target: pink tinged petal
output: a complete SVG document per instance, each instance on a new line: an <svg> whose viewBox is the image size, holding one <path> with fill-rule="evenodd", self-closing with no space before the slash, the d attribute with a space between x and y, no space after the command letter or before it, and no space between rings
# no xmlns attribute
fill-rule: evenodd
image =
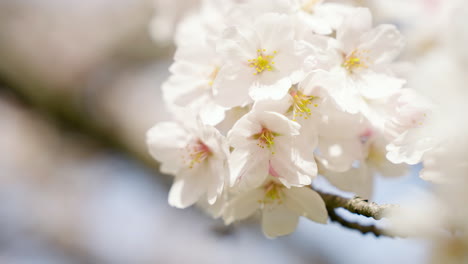
<svg viewBox="0 0 468 264"><path fill-rule="evenodd" d="M214 94L214 101L221 106L227 107L244 106L252 101L248 94L249 89L253 84L256 77L252 74L252 69L247 66L231 64L227 64L221 68L213 84Z"/></svg>
<svg viewBox="0 0 468 264"><path fill-rule="evenodd" d="M275 170L271 164L271 161L269 161L269 172L268 170L269 175L270 175L276 178L280 178L280 177L279 173Z"/></svg>
<svg viewBox="0 0 468 264"><path fill-rule="evenodd" d="M311 220L318 223L327 223L328 215L325 204L323 200L319 194L307 186L298 188L284 189L284 196L285 194L284 202L285 206L299 215L306 217Z"/></svg>
<svg viewBox="0 0 468 264"><path fill-rule="evenodd" d="M169 195L168 201L170 205L178 208L183 209L188 207L196 203L206 191L206 187L208 183L204 175L207 171L206 170L198 169L198 171L194 171L189 169L185 169L175 180L170 190Z"/></svg>
<svg viewBox="0 0 468 264"><path fill-rule="evenodd" d="M359 39L362 34L370 30L372 26L372 16L368 8L356 8L353 12L349 13L344 19L340 27L337 28L337 40L343 44L345 53L349 53L353 51L357 47L359 43Z"/></svg>
<svg viewBox="0 0 468 264"><path fill-rule="evenodd" d="M235 221L245 219L252 215L254 212L260 208L260 202L263 198L264 194L264 190L261 188L256 188L246 193L240 194L236 196L230 201L226 207L224 212L223 217L225 224L230 224Z"/></svg>
<svg viewBox="0 0 468 264"><path fill-rule="evenodd" d="M262 212L262 229L264 234L269 238L274 238L280 236L286 235L294 232L298 224L299 216L296 212L290 210L283 204L277 204L265 207Z"/></svg>
<svg viewBox="0 0 468 264"><path fill-rule="evenodd" d="M149 151L153 158L161 162L161 166L160 168L163 173L174 174L183 166L183 162L180 150L185 147L189 140L189 136L185 130L178 124L171 122L162 122L157 124L149 130L146 135L146 141Z"/></svg>
<svg viewBox="0 0 468 264"><path fill-rule="evenodd" d="M356 79L356 88L358 89L362 96L368 99L376 99L385 98L393 95L401 90L406 81L386 74L381 73L377 73L369 70L362 73Z"/></svg>
<svg viewBox="0 0 468 264"><path fill-rule="evenodd" d="M380 25L365 34L361 36L360 43L361 43L357 49L367 51L366 55L369 57L372 64L380 64L389 63L393 61L401 52L404 47L405 43L403 37L398 30L394 25Z"/></svg>

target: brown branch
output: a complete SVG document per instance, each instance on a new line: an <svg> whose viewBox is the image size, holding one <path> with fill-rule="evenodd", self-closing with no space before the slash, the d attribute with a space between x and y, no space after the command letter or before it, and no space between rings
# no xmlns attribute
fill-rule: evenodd
<svg viewBox="0 0 468 264"><path fill-rule="evenodd" d="M352 198L345 198L337 195L326 193L316 190L315 191L319 193L327 206L328 207L333 209L338 208L344 208L350 212L379 220L383 218L390 208L391 209L398 207L397 205L393 205L389 204L380 205L374 202L370 202L367 200L360 197L356 196Z"/></svg>
<svg viewBox="0 0 468 264"><path fill-rule="evenodd" d="M396 236L392 234L384 229L380 228L375 225L363 225L356 222L353 222L349 221L341 216L336 212L334 208L328 208L327 206L328 213L331 221L339 223L341 226L361 232L363 234L371 233L375 235L376 237L385 236L393 238Z"/></svg>
<svg viewBox="0 0 468 264"><path fill-rule="evenodd" d="M383 218L389 209L399 207L396 205L392 205L388 204L380 205L357 196L350 198L346 198L336 195L315 190L320 195L324 201L331 221L336 222L347 228L356 230L362 233L362 234L371 233L378 237L380 236L397 237L387 230L376 226L377 225L363 225L359 223L350 221L339 215L336 211L337 208L343 208L350 212L379 220Z"/></svg>

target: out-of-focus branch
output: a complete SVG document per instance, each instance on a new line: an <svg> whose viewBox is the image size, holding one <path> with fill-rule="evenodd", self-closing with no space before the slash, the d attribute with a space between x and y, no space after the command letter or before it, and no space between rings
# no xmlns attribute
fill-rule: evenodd
<svg viewBox="0 0 468 264"><path fill-rule="evenodd" d="M363 225L356 222L352 222L344 218L337 213L334 208L328 208L327 206L328 213L331 221L336 222L343 226L344 227L351 229L356 230L362 233L362 234L371 233L375 235L377 237L384 236L391 237L395 237L394 235L382 228L380 228L375 225Z"/></svg>
<svg viewBox="0 0 468 264"><path fill-rule="evenodd" d="M11 95L17 102L31 109L52 121L53 125L61 129L83 135L90 139L93 143L110 149L119 151L132 157L136 160L141 162L147 167L158 171L159 165L151 159L146 150L137 149L129 142L125 142L115 130L111 123L102 121L107 121L105 116L96 117L90 109L91 106L81 102L80 96L75 93L58 92L56 91L52 92L41 87L24 87L7 78L0 73L0 92ZM69 91L67 89L57 90L62 91Z"/></svg>
<svg viewBox="0 0 468 264"><path fill-rule="evenodd" d="M349 211L349 212L373 218L377 220L382 219L387 211L398 206L389 204L380 205L374 202L370 202L367 200L360 197L356 196L352 198L345 198L337 195L326 193L319 191L315 190L320 194L322 198L325 202L327 206L334 209L337 208L343 208Z"/></svg>

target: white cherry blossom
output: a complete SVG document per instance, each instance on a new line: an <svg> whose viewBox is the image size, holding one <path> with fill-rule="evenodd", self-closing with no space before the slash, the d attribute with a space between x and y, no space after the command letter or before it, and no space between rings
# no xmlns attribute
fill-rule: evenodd
<svg viewBox="0 0 468 264"><path fill-rule="evenodd" d="M295 230L300 216L304 216L313 221L320 223L327 223L328 215L323 200L318 194L309 187L295 187L287 188L274 178L270 177L263 185L242 194L235 196L228 202L223 217L226 223L229 224L235 221L242 220L250 216L260 209L262 216L262 227L264 234L268 237L272 238L289 234Z"/></svg>
<svg viewBox="0 0 468 264"><path fill-rule="evenodd" d="M205 124L215 125L223 120L225 109L214 102L213 95L213 84L219 71L221 63L220 57L215 52L214 43L209 41L209 34L202 24L200 16L189 16L179 25L178 38L185 39L191 39L190 44L179 45L174 57L175 62L170 67L171 76L162 86L164 97L167 103L176 108L186 107L198 113Z"/></svg>
<svg viewBox="0 0 468 264"><path fill-rule="evenodd" d="M248 189L257 187L262 184L269 174L276 178L287 187L296 186L310 185L312 180L317 175L317 169L312 151L307 146L303 146L297 138L300 129L300 125L284 116L275 112L254 110L241 118L234 126L228 135L228 142L234 149L229 158L229 162L231 170L231 184L241 189Z"/></svg>
<svg viewBox="0 0 468 264"><path fill-rule="evenodd" d="M214 204L221 193L229 173L227 163L228 147L223 137L215 128L201 124L201 121L197 121L195 126L186 126L173 122L165 122L159 123L149 130L147 134L147 142L151 155L161 163L161 172L171 174L176 177L169 193L169 204L175 207L181 208L185 208L192 205L201 199L205 199L209 204Z"/></svg>
<svg viewBox="0 0 468 264"><path fill-rule="evenodd" d="M398 91L405 84L405 80L400 79L395 76L390 67L393 60L397 57L404 45L404 41L395 26L391 25L382 25L372 28L372 19L369 10L364 8L357 8L345 18L342 24L337 30L336 42L332 42L336 49L335 55L329 54L334 57L334 64L330 69L328 76L323 76L323 86L329 91L330 95L342 109L350 113L356 113L360 112L366 115L366 109L367 100L379 99L387 97Z"/></svg>
<svg viewBox="0 0 468 264"><path fill-rule="evenodd" d="M222 56L223 64L220 69L214 84L216 102L226 107L243 106L256 100L265 99L279 99L283 97L295 81L294 75L302 71L301 66L305 58L298 53L294 36L293 20L288 16L283 14L270 13L259 16L250 26L230 26L223 32L222 37L218 43L217 50Z"/></svg>

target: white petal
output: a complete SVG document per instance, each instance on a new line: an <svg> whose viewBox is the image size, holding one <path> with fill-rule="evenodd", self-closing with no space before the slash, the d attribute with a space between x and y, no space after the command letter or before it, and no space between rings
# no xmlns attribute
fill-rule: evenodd
<svg viewBox="0 0 468 264"><path fill-rule="evenodd" d="M335 172L328 170L324 169L320 169L321 174L326 177L326 179L336 187L341 190L354 193L358 195L363 198L367 199L371 198L373 191L374 176L372 170L371 172L365 164L361 164L360 168L352 168L344 172Z"/></svg>
<svg viewBox="0 0 468 264"><path fill-rule="evenodd" d="M383 73L377 73L369 70L361 73L356 79L356 87L362 95L364 97L368 99L376 99L388 97L398 92L402 88L406 81Z"/></svg>
<svg viewBox="0 0 468 264"><path fill-rule="evenodd" d="M252 69L246 66L231 64L227 64L221 68L213 84L214 94L214 101L218 104L225 107L230 107L241 106L245 105L251 101L248 92L250 88L255 80L255 77L252 72Z"/></svg>
<svg viewBox="0 0 468 264"><path fill-rule="evenodd" d="M180 149L185 147L189 139L187 132L178 124L171 122L162 122L157 124L148 131L146 135L146 141L151 155L157 160L161 162L161 171L164 173L175 174L181 167L183 163L180 156Z"/></svg>
<svg viewBox="0 0 468 264"><path fill-rule="evenodd" d="M417 133L411 133L414 131L407 131L401 135L390 144L386 148L388 152L386 156L388 160L396 164L405 163L412 165L414 165L420 162L427 151L431 150L435 146L435 142L433 139L422 136Z"/></svg>
<svg viewBox="0 0 468 264"><path fill-rule="evenodd" d="M285 204L289 209L294 211L298 214L306 217L313 221L320 223L327 223L328 215L324 201L318 193L314 191L309 187L305 187L295 188L294 187L290 189L284 189L285 198L284 200Z"/></svg>
<svg viewBox="0 0 468 264"><path fill-rule="evenodd" d="M252 215L260 206L259 200L262 200L264 195L264 190L260 189L261 188L256 188L246 193L237 195L229 202L224 211L223 218L226 224L230 224L231 223L238 220L242 220Z"/></svg>
<svg viewBox="0 0 468 264"><path fill-rule="evenodd" d="M294 30L292 26L292 22L288 15L273 13L269 13L259 17L254 23L254 27L259 37L262 48L267 50L267 52L272 52L275 50L279 52L278 48L284 43L292 42L293 38Z"/></svg>
<svg viewBox="0 0 468 264"><path fill-rule="evenodd" d="M210 175L206 175L208 179L208 183L206 195L210 206L216 202L218 196L222 193L224 185L225 180L229 178L229 171L226 165L227 161L220 159L215 160L209 160L210 171L205 172Z"/></svg>
<svg viewBox="0 0 468 264"><path fill-rule="evenodd" d="M235 27L228 27L223 31L222 36L216 46L216 51L229 60L242 61L248 62L246 61L256 57L256 50L260 47L257 47L258 40L256 36L255 32L249 29L245 28L241 31Z"/></svg>
<svg viewBox="0 0 468 264"><path fill-rule="evenodd" d="M214 102L209 101L205 103L205 104L200 110L200 117L205 124L210 125L216 125L223 121L225 117L225 114L226 108L220 106L214 103Z"/></svg>
<svg viewBox="0 0 468 264"><path fill-rule="evenodd" d="M391 63L400 53L403 48L404 48L405 42L403 38L397 28L393 25L380 25L365 34L361 36L360 43L362 43L358 48L358 50L365 50L369 52L365 55L369 56L373 64Z"/></svg>
<svg viewBox="0 0 468 264"><path fill-rule="evenodd" d="M321 138L319 141L319 146L320 154L318 159L323 163L326 168L334 171L341 172L346 171L351 168L353 162L362 158L362 144L360 141L358 136L355 138Z"/></svg>
<svg viewBox="0 0 468 264"><path fill-rule="evenodd" d="M293 122L283 115L275 112L264 112L259 115L259 121L267 128L271 130L284 136L290 136L299 135L300 126L297 122Z"/></svg>
<svg viewBox="0 0 468 264"><path fill-rule="evenodd" d="M296 150L292 149L287 150L285 147L283 150L278 150L272 158L270 163L273 168L277 173L281 182L287 187L294 186L300 186L307 185L311 184L312 180L317 174L317 168L315 165L315 161L305 161L299 154Z"/></svg>
<svg viewBox="0 0 468 264"><path fill-rule="evenodd" d="M181 175L175 179L169 193L168 201L170 205L179 208L183 209L188 207L192 205L198 201L202 195L206 190L207 181L204 177L203 173L196 174L195 172L187 171L191 169L185 169L186 171L181 173Z"/></svg>
<svg viewBox="0 0 468 264"><path fill-rule="evenodd" d="M359 38L362 34L371 29L372 25L372 17L369 9L365 8L356 8L354 11L346 16L341 25L337 30L337 40L344 44L345 53L350 53L356 48L359 41Z"/></svg>
<svg viewBox="0 0 468 264"><path fill-rule="evenodd" d="M263 209L262 220L262 226L263 232L267 237L272 238L289 234L295 231L299 220L299 216L296 212L289 210L283 203L278 205L270 206Z"/></svg>
<svg viewBox="0 0 468 264"><path fill-rule="evenodd" d="M230 175L230 184L232 187L235 183L237 189L243 190L255 188L261 185L264 181L268 175L269 167L268 156L264 154L239 150L234 150L231 154L229 158L229 166L231 170Z"/></svg>
<svg viewBox="0 0 468 264"><path fill-rule="evenodd" d="M292 98L289 94L285 94L287 95L285 96L279 100L266 100L258 101L254 103L253 108L256 111L265 111L276 112L281 114L286 115L287 110L288 111L292 104Z"/></svg>
<svg viewBox="0 0 468 264"><path fill-rule="evenodd" d="M260 74L258 81L254 82L250 89L249 94L252 99L256 101L261 100L265 100L269 99L278 100L284 97L288 92L292 84L291 80L287 77L282 78L281 74L274 72L266 72Z"/></svg>

